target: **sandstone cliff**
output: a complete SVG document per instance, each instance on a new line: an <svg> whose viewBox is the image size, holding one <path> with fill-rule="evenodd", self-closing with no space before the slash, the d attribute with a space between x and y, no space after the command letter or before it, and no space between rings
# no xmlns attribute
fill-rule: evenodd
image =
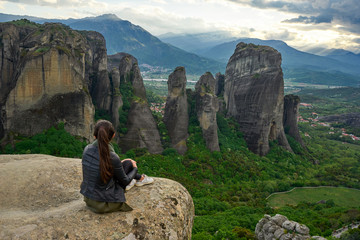
<svg viewBox="0 0 360 240"><path fill-rule="evenodd" d="M267 154L269 150L269 141L277 140L281 146L290 151L292 151L286 139L283 127L284 86L283 77L281 66L281 54L272 48L265 46L258 46L251 44L239 43L230 59L226 68L224 98L226 104L228 117L234 117L238 122L242 132L250 150L258 154L263 155Z"/></svg>
<svg viewBox="0 0 360 240"><path fill-rule="evenodd" d="M90 139L92 134L94 109L88 89L88 82L85 76L86 68L85 64L89 47L86 38L81 34L64 25L52 23L41 25L22 20L17 22L0 24L0 62L0 99L1 117L0 138L18 134L28 136L38 133L60 122L65 122L65 129L72 134Z"/></svg>
<svg viewBox="0 0 360 240"><path fill-rule="evenodd" d="M285 216L278 214L274 215L276 216L271 217L270 215L266 215L260 220L256 226L255 233L258 240L270 240L274 239L285 240L290 239L305 240L310 239L327 240L323 237L315 236L311 237L309 234L309 228L306 226L293 221L288 220Z"/></svg>
<svg viewBox="0 0 360 240"><path fill-rule="evenodd" d="M300 143L302 147L305 147L304 143L300 135L298 127L299 106L300 102L300 98L297 96L290 94L292 95L286 95L284 98L284 113L283 120L285 131L288 134L293 137L296 141Z"/></svg>
<svg viewBox="0 0 360 240"><path fill-rule="evenodd" d="M82 178L81 171L81 159L74 159L58 158L45 155L0 155L0 179L1 183L0 188L0 239L6 240L11 239L124 239L129 240L142 239L159 240L168 239L177 240L191 239L191 232L194 215L194 206L191 196L183 186L176 182L168 179L156 178L153 184L140 187L135 187L126 193L127 202L134 210L130 212L117 212L106 214L95 214L86 207L79 189Z"/></svg>
<svg viewBox="0 0 360 240"><path fill-rule="evenodd" d="M216 83L214 78L211 73L208 72L201 76L195 87L196 109L197 116L202 130L203 137L206 143L207 148L211 151L220 151L218 139L217 129L218 129L217 125L216 114L219 109L219 105L218 100L215 94L215 89Z"/></svg>
<svg viewBox="0 0 360 240"><path fill-rule="evenodd" d="M176 149L179 154L183 154L187 151L187 147L186 143L188 136L188 126L189 122L187 97L186 90L186 75L184 67L177 67L174 72L169 75L168 82L168 96L166 102L164 117L163 121L164 121L170 137L172 147Z"/></svg>
<svg viewBox="0 0 360 240"><path fill-rule="evenodd" d="M121 83L120 87L129 87L131 90L131 96L127 96L130 106L128 114L126 126L127 126L127 133L119 138L118 143L123 152L125 152L133 148L147 148L150 153L161 153L163 150L157 125L153 117L146 98L146 93L139 67L136 58L128 54L124 54L120 61L119 71Z"/></svg>

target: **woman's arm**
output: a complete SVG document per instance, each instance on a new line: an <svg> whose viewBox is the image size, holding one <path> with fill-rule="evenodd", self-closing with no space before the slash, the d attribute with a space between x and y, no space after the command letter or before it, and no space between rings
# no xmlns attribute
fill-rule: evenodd
<svg viewBox="0 0 360 240"><path fill-rule="evenodd" d="M127 174L125 172L123 168L122 164L120 160L116 154L111 154L114 172L114 179L118 181L121 186L124 187L128 185L135 176L138 170L137 167L136 162L132 160L134 168Z"/></svg>

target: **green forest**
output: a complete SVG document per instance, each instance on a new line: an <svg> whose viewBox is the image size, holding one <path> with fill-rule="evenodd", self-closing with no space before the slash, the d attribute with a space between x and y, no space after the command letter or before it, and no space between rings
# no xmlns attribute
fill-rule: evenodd
<svg viewBox="0 0 360 240"><path fill-rule="evenodd" d="M323 236L330 239L333 231L356 221L360 221L360 206L352 207L341 204L337 199L327 198L322 203L301 201L295 205L274 206L269 204L267 197L274 192L288 191L295 187L316 186L334 186L360 189L360 145L354 142L331 138L328 133L330 127L336 129L340 126L316 126L311 122L300 122L299 126L303 140L307 144L304 150L293 138L287 136L294 153L287 152L274 141L270 143L272 150L265 156L261 157L249 151L236 122L219 113L217 117L220 152L210 152L206 147L197 118L190 117L188 151L184 156L178 155L175 149L170 148L165 133L161 134L165 148L164 153L156 155L148 153L145 149L133 149L124 154L120 154L120 149L115 146L121 158L129 157L137 160L140 171L152 176L169 178L178 181L186 187L193 198L195 206L195 216L192 236L193 240L224 239L254 239L254 232L257 222L266 214L274 215L278 213L286 216L290 219L306 225L310 228L310 234ZM4 154L23 153L41 153L67 157L80 157L86 143L72 136L65 131L63 123L31 138L19 138L14 146L8 145L2 150ZM304 118L312 118L314 112L320 115L334 114L341 112L360 111L360 89L352 88L333 90L309 91L305 90L298 93L304 103L312 104L312 108L300 107L300 115ZM164 97L158 96L152 88L148 94L153 101L164 101ZM154 113L160 132L165 131L161 115ZM351 233L346 236L342 239L351 239ZM102 115L97 113L98 119ZM353 234L359 234L356 230Z"/></svg>

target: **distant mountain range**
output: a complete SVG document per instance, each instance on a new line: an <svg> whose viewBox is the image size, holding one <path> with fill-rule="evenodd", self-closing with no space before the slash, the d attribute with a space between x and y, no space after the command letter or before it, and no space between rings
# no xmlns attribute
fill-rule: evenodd
<svg viewBox="0 0 360 240"><path fill-rule="evenodd" d="M200 54L211 48L215 46L223 43L237 40L239 38L232 36L229 32L223 31L215 31L211 32L192 34L179 34L169 33L163 34L158 36L161 41L171 44L180 48L186 51L192 52L198 54Z"/></svg>
<svg viewBox="0 0 360 240"><path fill-rule="evenodd" d="M239 42L252 43L258 45L268 45L278 50L282 55L282 65L285 77L300 82L316 84L341 85L348 86L359 86L360 80L360 54L355 54L351 52L340 49L321 50L324 56L321 56L297 50L289 46L285 42L278 40L262 40L254 38L239 38L219 44L208 40L213 38L218 33L209 33L209 38L206 37L206 34L179 34L177 38L174 34L169 36L165 35L158 36L164 41L174 45L183 42L177 45L185 50L194 49L193 51L199 55L225 63L227 63L233 53L236 46ZM231 39L231 37L225 35L223 39Z"/></svg>
<svg viewBox="0 0 360 240"><path fill-rule="evenodd" d="M104 35L107 45L108 55L120 52L126 52L135 56L138 60L140 64L149 65L154 67L159 66L166 69L170 72L177 66L184 66L189 74L193 74L200 75L207 71L214 73L219 72L225 73L226 65L235 48L236 44L240 42L251 43L259 45L268 45L278 50L282 55L282 64L285 78L296 81L317 84L355 86L359 86L360 80L360 54L355 54L351 52L343 50L322 50L323 56L313 54L299 51L287 45L285 42L277 40L263 40L252 38L236 38L227 32L216 32L193 34L177 34L169 33L156 37L151 34L139 26L135 25L128 21L119 18L113 14L108 14L95 17L91 17L80 19L47 19L28 16L23 16L4 14L0 14L0 22L9 21L24 18L40 23L49 22L60 22L78 30L92 30L97 31Z"/></svg>
<svg viewBox="0 0 360 240"><path fill-rule="evenodd" d="M223 42L222 44L203 44L209 42L205 34L198 34L186 35L180 34L177 39L173 34L171 37L159 37L164 41L174 45L180 40L186 44L175 45L182 48L185 50L194 49L194 52L205 57L211 58L223 62L227 63L230 57L233 53L236 46L239 42L252 43L258 45L268 45L278 50L282 54L283 64L284 67L291 67L302 68L320 71L339 71L350 74L360 74L360 54L355 54L351 52L343 50L329 50L325 56L320 56L313 54L300 51L288 46L285 42L278 40L262 40L254 38L238 38L235 40ZM193 39L197 39L197 42L190 45ZM209 33L210 37L213 33ZM198 46L204 46L201 48Z"/></svg>
<svg viewBox="0 0 360 240"><path fill-rule="evenodd" d="M108 14L95 17L91 17L80 19L46 19L27 16L21 16L4 14L0 14L0 22L15 20L25 18L38 23L51 22L59 22L68 25L72 28L78 30L91 30L99 32L105 37L108 53L109 55L121 52L125 52L135 56L140 64L146 64L152 66L160 66L169 69L169 73L178 66L184 66L189 74L196 74L200 75L208 71L215 72L224 72L226 64L214 60L199 56L193 53L187 52L172 45L163 42L139 26L135 25L128 21L119 18L113 14Z"/></svg>

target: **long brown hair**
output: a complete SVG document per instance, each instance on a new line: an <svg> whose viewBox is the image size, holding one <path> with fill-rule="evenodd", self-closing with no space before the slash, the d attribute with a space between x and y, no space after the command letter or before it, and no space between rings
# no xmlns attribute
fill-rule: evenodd
<svg viewBox="0 0 360 240"><path fill-rule="evenodd" d="M111 122L110 122L106 120L98 120L95 126L94 133L94 135L98 141L99 154L100 158L100 174L101 178L104 183L107 183L112 176L113 174L113 168L110 157L110 153L109 144L115 132L114 128Z"/></svg>

